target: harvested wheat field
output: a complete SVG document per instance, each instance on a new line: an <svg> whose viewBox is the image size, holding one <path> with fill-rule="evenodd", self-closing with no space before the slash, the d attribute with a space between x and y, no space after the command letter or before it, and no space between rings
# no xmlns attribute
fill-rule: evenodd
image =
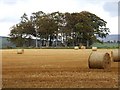
<svg viewBox="0 0 120 90"><path fill-rule="evenodd" d="M2 50L2 61L3 65L2 67L3 73L2 71L3 83L3 88L117 88L118 86L118 63L120 62L111 62L111 68L107 69L89 69L88 64L88 60L89 56L92 51L91 49L81 49L77 50L71 49L25 49L23 54L17 54L17 50L13 49L14 50ZM110 54L111 50L109 49L98 49L97 51L105 52L109 52Z"/></svg>

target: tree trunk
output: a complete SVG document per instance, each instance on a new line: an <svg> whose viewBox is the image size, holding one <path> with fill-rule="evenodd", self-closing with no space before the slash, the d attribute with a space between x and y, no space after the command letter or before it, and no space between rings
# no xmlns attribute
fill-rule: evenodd
<svg viewBox="0 0 120 90"><path fill-rule="evenodd" d="M87 47L89 47L89 40L87 40Z"/></svg>
<svg viewBox="0 0 120 90"><path fill-rule="evenodd" d="M49 47L50 46L52 46L52 35L50 35Z"/></svg>
<svg viewBox="0 0 120 90"><path fill-rule="evenodd" d="M47 34L46 37L46 47L49 47L49 39L48 41L49 38Z"/></svg>
<svg viewBox="0 0 120 90"><path fill-rule="evenodd" d="M65 42L65 47L67 47L67 34L64 36L66 37Z"/></svg>
<svg viewBox="0 0 120 90"><path fill-rule="evenodd" d="M56 48L58 44L58 34L56 34Z"/></svg>

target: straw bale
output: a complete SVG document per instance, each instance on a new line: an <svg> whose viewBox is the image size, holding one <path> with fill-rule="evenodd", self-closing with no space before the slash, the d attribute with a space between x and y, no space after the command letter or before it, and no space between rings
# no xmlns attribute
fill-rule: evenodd
<svg viewBox="0 0 120 90"><path fill-rule="evenodd" d="M119 52L120 52L118 48L117 50L113 50L111 53L111 55L112 61L116 62L120 62L120 56Z"/></svg>
<svg viewBox="0 0 120 90"><path fill-rule="evenodd" d="M88 60L89 68L96 69L103 69L110 68L111 64L110 54L109 53L101 52L92 52L90 55Z"/></svg>
<svg viewBox="0 0 120 90"><path fill-rule="evenodd" d="M76 46L75 45L74 50L78 50L79 48L80 47Z"/></svg>
<svg viewBox="0 0 120 90"><path fill-rule="evenodd" d="M97 47L92 47L92 51L97 51Z"/></svg>
<svg viewBox="0 0 120 90"><path fill-rule="evenodd" d="M18 49L17 52L17 54L23 54L24 53L24 49Z"/></svg>
<svg viewBox="0 0 120 90"><path fill-rule="evenodd" d="M85 46L81 46L81 49L86 49L86 47Z"/></svg>

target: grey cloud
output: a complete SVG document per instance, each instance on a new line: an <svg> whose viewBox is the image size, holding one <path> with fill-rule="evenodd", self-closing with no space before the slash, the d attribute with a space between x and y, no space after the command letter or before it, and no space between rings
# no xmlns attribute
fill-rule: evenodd
<svg viewBox="0 0 120 90"><path fill-rule="evenodd" d="M1 2L4 4L12 5L16 4L18 0L2 0Z"/></svg>
<svg viewBox="0 0 120 90"><path fill-rule="evenodd" d="M0 18L0 22L4 23L5 22L16 23L14 22L18 21L17 16L16 18L10 17L6 17L1 19Z"/></svg>
<svg viewBox="0 0 120 90"><path fill-rule="evenodd" d="M108 12L109 12L110 16L114 17L117 16L118 16L118 2L106 2L103 7L104 10Z"/></svg>
<svg viewBox="0 0 120 90"><path fill-rule="evenodd" d="M120 16L120 0L118 3L118 16Z"/></svg>
<svg viewBox="0 0 120 90"><path fill-rule="evenodd" d="M19 2L28 2L28 0L1 0L0 2L2 2L4 4L10 5L14 5L18 3Z"/></svg>
<svg viewBox="0 0 120 90"><path fill-rule="evenodd" d="M104 3L109 2L118 2L118 0L82 0L88 3L94 4L98 4L104 2Z"/></svg>

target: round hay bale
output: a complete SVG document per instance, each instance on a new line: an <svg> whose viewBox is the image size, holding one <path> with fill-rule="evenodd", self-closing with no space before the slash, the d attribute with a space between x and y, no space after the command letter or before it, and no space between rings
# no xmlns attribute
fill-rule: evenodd
<svg viewBox="0 0 120 90"><path fill-rule="evenodd" d="M112 61L116 62L120 62L120 57L119 50L113 50L112 52L111 50L111 55Z"/></svg>
<svg viewBox="0 0 120 90"><path fill-rule="evenodd" d="M86 47L85 46L81 46L81 49L86 49Z"/></svg>
<svg viewBox="0 0 120 90"><path fill-rule="evenodd" d="M24 53L24 49L18 49L17 52L17 54L23 54Z"/></svg>
<svg viewBox="0 0 120 90"><path fill-rule="evenodd" d="M92 47L92 51L97 51L97 47Z"/></svg>
<svg viewBox="0 0 120 90"><path fill-rule="evenodd" d="M111 64L111 61L109 53L99 52L92 52L90 55L88 60L89 68L94 69L106 69L110 68Z"/></svg>
<svg viewBox="0 0 120 90"><path fill-rule="evenodd" d="M78 50L79 48L80 47L76 46L75 45L74 50Z"/></svg>

